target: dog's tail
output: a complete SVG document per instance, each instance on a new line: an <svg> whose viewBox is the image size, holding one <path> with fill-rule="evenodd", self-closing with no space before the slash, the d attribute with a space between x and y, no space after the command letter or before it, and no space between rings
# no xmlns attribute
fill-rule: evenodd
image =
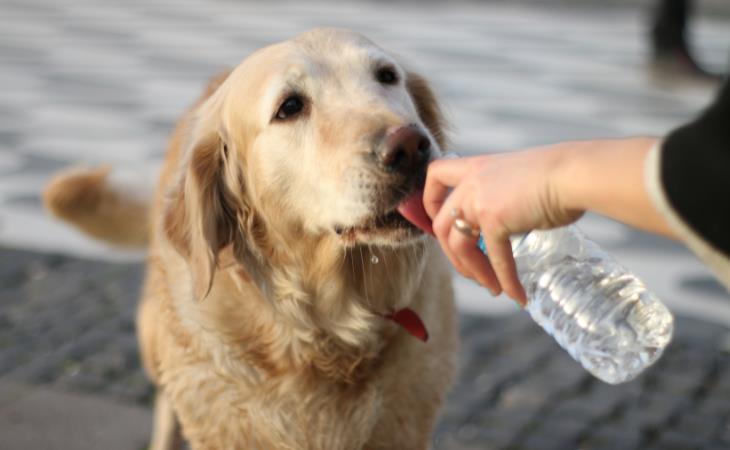
<svg viewBox="0 0 730 450"><path fill-rule="evenodd" d="M112 244L127 247L143 247L147 245L150 226L149 216L151 195L141 195L121 180L116 178L109 167L89 169L85 168L69 170L59 173L46 187L43 194L44 205L54 216L71 224L90 236Z"/></svg>

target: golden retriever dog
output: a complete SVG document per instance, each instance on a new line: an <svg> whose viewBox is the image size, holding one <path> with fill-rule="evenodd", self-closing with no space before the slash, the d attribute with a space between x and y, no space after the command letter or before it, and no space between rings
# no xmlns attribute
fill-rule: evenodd
<svg viewBox="0 0 730 450"><path fill-rule="evenodd" d="M452 378L457 340L450 270L435 241L411 223L424 219L421 195L427 165L443 148L442 114L425 79L404 69L393 57L362 36L345 30L317 29L256 52L229 73L214 79L200 100L179 123L171 139L155 198L146 204L133 200L110 182L108 169L72 171L58 176L45 191L45 204L54 214L94 236L117 243L149 245L148 270L138 315L138 334L145 367L157 388L152 449L178 449L184 437L193 449L424 449L430 446L433 425Z"/></svg>

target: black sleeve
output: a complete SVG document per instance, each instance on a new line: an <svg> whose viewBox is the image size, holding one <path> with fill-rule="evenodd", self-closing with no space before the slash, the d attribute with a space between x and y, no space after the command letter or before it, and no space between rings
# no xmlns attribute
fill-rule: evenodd
<svg viewBox="0 0 730 450"><path fill-rule="evenodd" d="M726 80L716 100L701 116L692 122L673 131L665 140L661 149L661 166L660 171L661 181L669 204L684 221L711 245L726 255L730 257L730 80Z"/></svg>

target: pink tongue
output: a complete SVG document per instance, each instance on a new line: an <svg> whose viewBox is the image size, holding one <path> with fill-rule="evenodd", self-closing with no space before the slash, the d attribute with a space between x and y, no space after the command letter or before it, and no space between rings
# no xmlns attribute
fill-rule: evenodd
<svg viewBox="0 0 730 450"><path fill-rule="evenodd" d="M397 211L410 222L427 233L433 235L432 222L425 210L423 204L423 189L417 189L412 193L397 207Z"/></svg>

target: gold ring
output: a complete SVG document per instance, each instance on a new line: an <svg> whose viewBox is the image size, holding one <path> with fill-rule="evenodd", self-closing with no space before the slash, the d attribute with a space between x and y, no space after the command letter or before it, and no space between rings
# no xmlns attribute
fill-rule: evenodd
<svg viewBox="0 0 730 450"><path fill-rule="evenodd" d="M465 220L461 218L456 218L453 223L453 227L458 231L467 236L471 237L476 238L480 236L480 229Z"/></svg>

